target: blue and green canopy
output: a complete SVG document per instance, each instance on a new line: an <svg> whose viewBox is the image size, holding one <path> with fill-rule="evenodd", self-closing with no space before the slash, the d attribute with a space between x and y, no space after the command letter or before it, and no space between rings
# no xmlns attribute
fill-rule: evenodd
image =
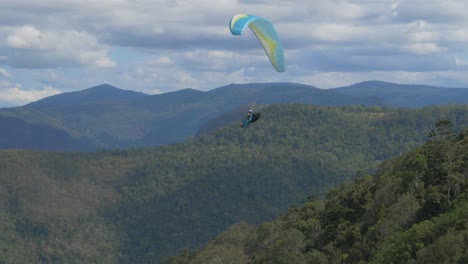
<svg viewBox="0 0 468 264"><path fill-rule="evenodd" d="M279 72L285 72L285 65L282 45L278 35L271 22L264 18L259 16L244 14L238 14L231 18L230 25L230 30L233 35L241 35L247 26L251 29L259 41L262 45L273 67Z"/></svg>

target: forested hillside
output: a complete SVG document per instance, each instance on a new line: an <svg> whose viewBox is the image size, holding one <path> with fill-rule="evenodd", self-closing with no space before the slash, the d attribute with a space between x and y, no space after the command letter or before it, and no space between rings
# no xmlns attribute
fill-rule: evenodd
<svg viewBox="0 0 468 264"><path fill-rule="evenodd" d="M256 226L241 222L233 225L201 250L191 254L186 249L178 256L167 260L165 264L254 263L293 263L297 264L318 263L468 263L468 127L456 137L448 121L439 121L429 136L429 140L426 144L382 165L374 177L367 175L362 175L352 183L345 183L327 193L325 199L316 199L311 196L300 206L293 206L278 219Z"/></svg>
<svg viewBox="0 0 468 264"><path fill-rule="evenodd" d="M291 205L301 203L310 195L322 197L324 190L369 171L374 171L381 162L423 144L427 139L427 134L438 120L450 120L457 131L468 126L467 106L432 107L415 110L369 108L358 106L336 107L305 105L273 105L262 109L262 118L247 129L241 129L237 123L187 142L163 147L87 153L36 152L32 151L0 150L0 260L7 263L30 263L45 262L68 263L154 263L185 248L196 249L236 222L243 221L254 224L273 219L287 210Z"/></svg>

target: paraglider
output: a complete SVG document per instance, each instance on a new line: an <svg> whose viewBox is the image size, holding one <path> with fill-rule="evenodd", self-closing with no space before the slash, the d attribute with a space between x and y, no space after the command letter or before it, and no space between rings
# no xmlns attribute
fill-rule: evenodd
<svg viewBox="0 0 468 264"><path fill-rule="evenodd" d="M230 28L232 35L241 35L247 26L251 29L263 47L273 67L279 72L285 72L285 65L282 45L278 35L271 22L264 18L259 16L244 14L239 14L232 17L230 23Z"/></svg>
<svg viewBox="0 0 468 264"><path fill-rule="evenodd" d="M253 110L249 110L249 111L242 124L241 127L246 128L248 127L250 123L256 122L261 116L261 113L253 112Z"/></svg>

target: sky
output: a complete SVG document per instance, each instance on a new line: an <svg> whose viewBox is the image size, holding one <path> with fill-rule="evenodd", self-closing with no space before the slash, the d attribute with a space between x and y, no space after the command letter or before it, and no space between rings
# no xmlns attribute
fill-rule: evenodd
<svg viewBox="0 0 468 264"><path fill-rule="evenodd" d="M60 93L81 90L105 83L121 88L151 94L158 94L188 88L204 91L232 83L269 82L293 82L307 84L326 89L349 85L368 80L377 80L409 84L424 84L448 87L468 87L468 0L257 0L33 0L0 0L0 107L18 106ZM231 17L240 13L259 15L272 22L281 39L286 63L286 72L276 72L252 32L246 30L242 36L232 36L228 27Z"/></svg>

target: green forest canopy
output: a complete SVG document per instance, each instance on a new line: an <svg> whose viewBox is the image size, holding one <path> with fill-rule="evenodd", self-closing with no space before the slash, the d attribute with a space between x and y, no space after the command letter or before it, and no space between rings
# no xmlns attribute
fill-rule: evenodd
<svg viewBox="0 0 468 264"><path fill-rule="evenodd" d="M302 206L294 206L279 218L256 226L241 222L232 226L200 250L192 254L185 250L180 255L168 259L164 264L179 264L219 263L294 263L298 264L317 263L468 263L468 127L456 138L449 121L444 120L437 123L436 127L429 135L429 141L423 146L415 149L394 160L384 163L374 177L365 174L351 183L345 183L338 187L329 191L323 200L309 197Z"/></svg>
<svg viewBox="0 0 468 264"><path fill-rule="evenodd" d="M354 178L357 172L374 171L380 163L420 145L427 140L427 134L438 120L450 120L457 132L468 125L467 106L430 107L416 110L369 108L359 106L333 107L302 105L274 105L263 109L263 118L247 129L239 129L239 124L234 124L202 137L192 139L185 143L156 148L133 149L87 153L68 153L13 150L0 152L0 229L3 235L0 239L0 259L10 263L59 262L79 263L88 262L111 263L154 263L185 248L195 249L212 239L230 225L242 220L256 224L275 218L293 204L302 203L310 194L320 198L326 189Z"/></svg>

